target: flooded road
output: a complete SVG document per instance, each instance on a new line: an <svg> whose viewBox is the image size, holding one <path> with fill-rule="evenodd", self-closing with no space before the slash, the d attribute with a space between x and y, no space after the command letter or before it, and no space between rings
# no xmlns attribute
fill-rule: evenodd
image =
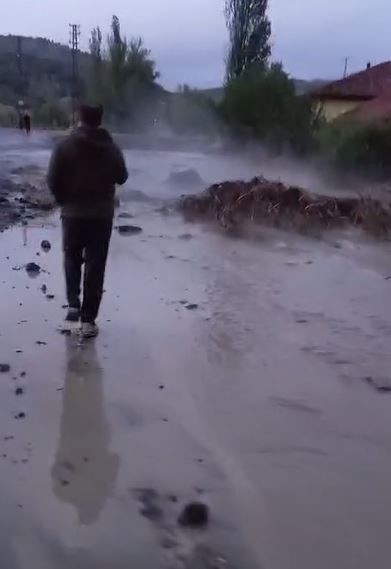
<svg viewBox="0 0 391 569"><path fill-rule="evenodd" d="M202 225L185 224L177 215L161 216L154 201L133 201L131 192L135 189L155 198L161 190L145 176L135 187L128 183L119 212L129 212L144 232L128 238L114 231L100 322L101 334L95 341L81 344L76 334L69 337L58 332L65 311L59 221L56 215L0 234L0 363L11 365L10 373L0 374L0 482L1 486L0 559L7 569L191 568L290 569L389 569L391 558L387 531L391 521L391 414L390 349L391 327L389 251L385 246L354 235L329 234L322 242L264 229L250 240L233 240ZM205 531L183 530L176 521L182 506L196 499L208 504L211 514L210 526ZM169 153L163 161L167 172L178 159L189 165L187 154ZM148 155L132 151L133 167L143 172ZM43 270L34 280L21 267L34 260ZM48 150L34 147L32 161L44 163ZM39 246L47 238L53 246L47 254ZM167 177L165 172L150 170L151 177ZM156 188L155 196L147 191L148 184ZM217 160L215 170L225 167Z"/></svg>

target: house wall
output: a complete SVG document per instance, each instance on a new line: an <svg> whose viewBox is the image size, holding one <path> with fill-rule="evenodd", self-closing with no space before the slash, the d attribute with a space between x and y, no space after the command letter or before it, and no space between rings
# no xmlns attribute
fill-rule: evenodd
<svg viewBox="0 0 391 569"><path fill-rule="evenodd" d="M346 113L352 111L358 107L360 103L359 101L339 100L330 99L317 102L318 108L323 116L327 122L331 122Z"/></svg>

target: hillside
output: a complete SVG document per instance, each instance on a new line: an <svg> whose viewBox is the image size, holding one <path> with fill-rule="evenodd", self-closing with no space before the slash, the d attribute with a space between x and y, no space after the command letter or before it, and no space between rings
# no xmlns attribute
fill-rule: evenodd
<svg viewBox="0 0 391 569"><path fill-rule="evenodd" d="M71 52L68 47L43 38L22 38L21 45L22 58L20 71L18 63L18 47L17 36L0 36L0 103L14 106L20 98L25 99L31 104L35 106L52 99L57 99L69 96L71 92L71 79L72 73ZM81 52L80 57L81 78L88 66L89 55Z"/></svg>
<svg viewBox="0 0 391 569"><path fill-rule="evenodd" d="M27 100L32 106L36 107L48 101L62 99L71 95L72 83L72 67L71 52L70 47L42 38L23 37L21 41L22 60L21 64L22 74L18 64L18 43L17 36L0 36L0 104L14 106L20 98ZM322 80L306 81L294 79L298 95L302 95L324 83ZM89 54L81 52L79 56L80 78L86 77L89 65ZM222 100L223 88L210 89L201 90L199 91L215 102ZM83 90L83 83L81 82L81 93Z"/></svg>

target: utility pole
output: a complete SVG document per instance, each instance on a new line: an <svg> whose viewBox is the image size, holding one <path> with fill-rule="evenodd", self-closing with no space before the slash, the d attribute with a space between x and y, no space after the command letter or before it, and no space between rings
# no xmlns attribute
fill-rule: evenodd
<svg viewBox="0 0 391 569"><path fill-rule="evenodd" d="M349 57L345 57L345 58L344 62L345 60L344 71L343 78L345 78L347 76L348 72L348 67L349 59L350 59Z"/></svg>
<svg viewBox="0 0 391 569"><path fill-rule="evenodd" d="M79 61L78 63L79 48L80 26L76 24L69 24L70 34L70 43L72 58L72 124L75 125L76 121L76 114L79 96Z"/></svg>
<svg viewBox="0 0 391 569"><path fill-rule="evenodd" d="M18 35L16 39L17 41L17 65L19 74L22 78L23 74L23 67L22 48L22 38Z"/></svg>
<svg viewBox="0 0 391 569"><path fill-rule="evenodd" d="M24 112L25 106L24 95L25 97L25 82L23 65L22 44L22 37L17 36L16 41L17 42L16 49L16 60L19 78L18 95L17 107L19 119L19 128L22 128L22 117Z"/></svg>

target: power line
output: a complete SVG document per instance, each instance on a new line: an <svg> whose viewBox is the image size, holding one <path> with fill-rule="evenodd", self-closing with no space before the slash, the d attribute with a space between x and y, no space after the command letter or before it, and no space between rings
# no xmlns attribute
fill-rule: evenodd
<svg viewBox="0 0 391 569"><path fill-rule="evenodd" d="M72 59L72 122L75 126L76 118L76 113L80 94L79 85L79 46L80 30L80 26L76 24L69 24L70 38L70 43Z"/></svg>

